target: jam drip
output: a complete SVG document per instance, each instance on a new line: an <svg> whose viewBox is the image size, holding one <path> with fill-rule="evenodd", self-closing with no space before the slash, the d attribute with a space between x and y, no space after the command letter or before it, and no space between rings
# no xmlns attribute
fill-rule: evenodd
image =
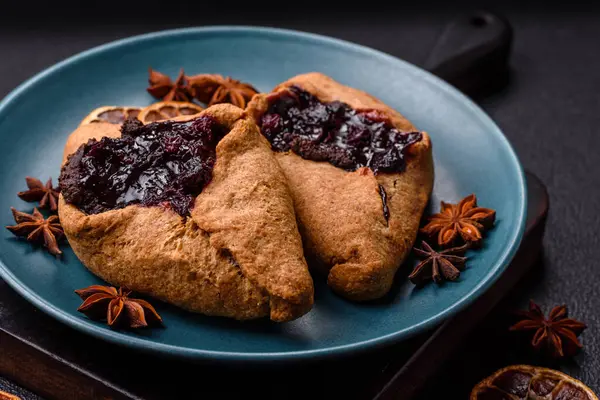
<svg viewBox="0 0 600 400"><path fill-rule="evenodd" d="M383 185L379 184L379 193L382 200L382 208L384 217L387 223L389 220L389 210L387 202L387 194L385 189Z"/></svg>
<svg viewBox="0 0 600 400"><path fill-rule="evenodd" d="M277 151L292 151L304 158L315 161L326 161L340 168L350 171L363 167L368 167L375 172L402 172L406 165L404 152L408 146L423 139L421 132L401 132L394 127L385 116L376 111L361 112L355 110L348 105L338 101L323 103L311 94L297 87L293 86L278 94L271 102L268 110L261 118L260 122L262 133L271 143L273 149Z"/></svg>
<svg viewBox="0 0 600 400"><path fill-rule="evenodd" d="M213 117L201 116L193 120L185 122L164 121L143 125L139 120L126 120L121 129L122 138L109 138L105 137L100 140L91 139L73 154L63 168L59 180L60 188L66 202L73 204L88 214L95 214L135 204L150 206L160 205L171 208L182 216L188 215L193 205L194 199L210 181L216 157L216 145L227 132Z"/></svg>

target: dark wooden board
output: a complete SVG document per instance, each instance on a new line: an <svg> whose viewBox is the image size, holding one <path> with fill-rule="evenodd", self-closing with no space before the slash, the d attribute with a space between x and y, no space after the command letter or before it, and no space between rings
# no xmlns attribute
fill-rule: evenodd
<svg viewBox="0 0 600 400"><path fill-rule="evenodd" d="M367 354L328 361L310 362L295 365L270 367L266 366L247 368L243 365L231 366L203 363L192 364L174 359L160 358L103 342L83 334L55 321L32 306L0 280L0 374L49 399L156 399L183 398L199 394L205 396L218 395L222 398L259 395L263 398L280 398L282 393L291 393L285 398L346 398L409 399L444 362L463 338L494 306L502 297L526 272L536 259L540 250L548 204L545 187L535 176L528 174L529 207L526 237L515 259L495 285L468 308L431 331L396 345Z"/></svg>

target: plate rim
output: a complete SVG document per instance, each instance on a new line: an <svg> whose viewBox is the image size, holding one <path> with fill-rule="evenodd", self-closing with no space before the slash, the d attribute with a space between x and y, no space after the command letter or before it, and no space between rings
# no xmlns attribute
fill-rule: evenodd
<svg viewBox="0 0 600 400"><path fill-rule="evenodd" d="M292 29L273 27L246 25L209 25L162 30L130 36L95 46L70 56L40 71L21 83L0 101L0 114L23 93L45 77L70 65L108 50L141 42L178 37L193 34L244 32L255 35L275 36L309 41L313 43L333 45L346 50L350 50L395 63L410 70L422 79L431 81L447 95L457 100L480 118L487 125L491 127L490 134L497 136L502 144L503 150L509 157L513 169L517 176L520 202L517 218L518 230L512 234L503 251L494 263L485 277L457 302L431 317L404 329L370 339L347 344L310 350L305 350L274 352L255 352L221 351L193 348L162 343L140 337L135 337L101 328L89 321L75 318L42 298L12 273L0 259L0 277L24 298L42 311L59 321L82 332L109 342L143 351L190 359L203 359L217 361L240 361L264 362L300 360L339 356L372 350L404 340L433 327L437 324L450 318L470 305L495 283L505 270L517 252L525 231L527 200L524 169L513 147L500 128L485 111L464 94L445 81L422 68L400 58L374 48L334 37Z"/></svg>

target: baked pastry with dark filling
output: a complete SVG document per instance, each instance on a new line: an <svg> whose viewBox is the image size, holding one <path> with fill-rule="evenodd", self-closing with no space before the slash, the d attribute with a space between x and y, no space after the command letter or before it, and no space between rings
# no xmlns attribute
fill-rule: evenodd
<svg viewBox="0 0 600 400"><path fill-rule="evenodd" d="M252 119L245 116L242 109L229 105L216 105L192 117L188 116L144 125L136 120L125 121L121 127L105 123L82 126L71 135L65 148L65 159L60 177L59 215L67 238L75 253L88 269L111 284L125 287L163 300L194 312L243 320L268 316L275 321L289 321L309 312L313 303L313 285L304 256L288 185L267 141L261 134Z"/></svg>
<svg viewBox="0 0 600 400"><path fill-rule="evenodd" d="M408 255L416 237L420 220L432 191L434 171L430 138L399 113L365 92L341 84L322 74L310 73L297 76L275 87L271 93L256 95L246 110L255 120L268 140L289 183L307 258L313 259L318 267L327 272L329 284L334 291L347 298L358 301L380 298L390 290L396 271Z"/></svg>

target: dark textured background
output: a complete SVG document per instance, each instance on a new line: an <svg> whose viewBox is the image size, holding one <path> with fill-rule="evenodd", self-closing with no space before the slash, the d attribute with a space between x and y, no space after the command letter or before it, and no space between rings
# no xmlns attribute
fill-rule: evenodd
<svg viewBox="0 0 600 400"><path fill-rule="evenodd" d="M545 2L528 2L525 6L500 2L487 8L505 13L515 29L514 49L511 58L511 81L505 89L480 101L482 106L500 126L514 146L525 168L537 174L547 185L550 196L550 213L547 227L543 260L520 286L467 341L422 398L467 398L470 388L479 380L496 369L516 362L537 363L557 368L578 378L600 393L600 276L598 272L600 211L600 133L600 10L574 2L558 6ZM473 9L476 4L450 2L452 7L424 1L408 6L384 6L375 2L350 11L345 7L305 4L300 9L285 9L289 4L267 5L226 6L226 12L205 4L175 4L170 8L157 1L112 3L88 1L85 6L62 0L41 5L14 2L3 4L0 16L0 97L41 69L82 50L125 36L173 27L215 24L236 24L278 26L335 36L379 49L419 65L423 63L445 24L454 16ZM506 333L507 311L515 307L525 307L530 297L546 309L556 304L567 303L571 315L587 323L589 327L581 337L585 347L583 352L571 360L555 364L539 359L525 350L515 337ZM16 391L9 382L0 378L0 390Z"/></svg>

